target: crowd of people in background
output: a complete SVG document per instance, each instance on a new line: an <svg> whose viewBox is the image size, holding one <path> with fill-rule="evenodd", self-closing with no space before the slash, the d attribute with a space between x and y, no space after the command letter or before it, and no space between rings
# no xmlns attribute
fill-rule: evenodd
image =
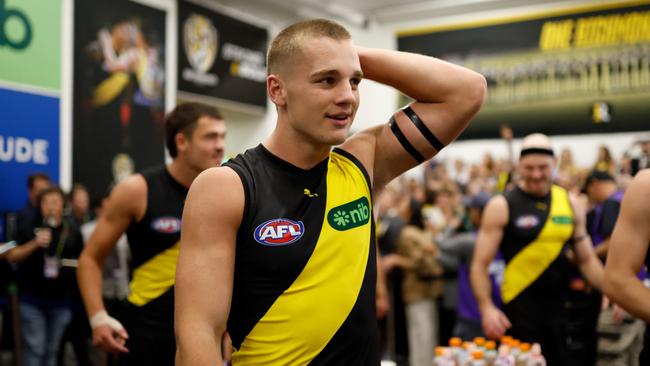
<svg viewBox="0 0 650 366"><path fill-rule="evenodd" d="M398 364L429 365L436 345L446 345L452 336L467 339L484 336L479 312L470 287L469 270L482 211L490 197L510 189L517 179L512 156L498 158L486 152L480 163L470 164L459 158L448 161L431 160L425 163L422 178L407 174L395 180L375 199L380 265L387 278L390 310L381 321L383 356L397 360ZM91 199L82 184L75 184L67 195L44 174L36 173L28 178L28 204L18 214L14 240L21 245L1 254L0 271L2 316L0 320L0 345L10 351L13 335L21 334L25 364L74 364L84 365L95 364L104 356L93 350L90 329L82 305L74 273L76 261L109 195ZM568 346L575 356L605 362L617 360L633 366L642 347L643 323L611 304L598 292L593 290L576 276L567 286L573 291L573 317L569 319ZM650 167L650 141L641 141L636 148L640 154L612 157L606 145L599 146L592 166L577 166L573 161L571 147L565 147L556 153L558 161L554 182L589 203L588 225L595 230L609 224L608 234L613 228L613 223L598 224L597 220L610 209L612 199L620 201L629 182L640 169ZM105 302L116 308L128 295L128 247L123 237L103 270ZM495 305L500 303L499 284L503 275L504 261L497 256L490 267ZM9 294L17 290L19 302L20 333L12 332ZM604 261L607 255L607 235L594 242L598 256ZM590 231L591 236L603 235ZM622 338L615 335L632 334Z"/></svg>
<svg viewBox="0 0 650 366"><path fill-rule="evenodd" d="M511 144L511 131L507 129L501 132L510 153L505 157L496 157L487 152L479 163L469 164L459 158L452 161L429 161L424 167L424 177L404 176L394 181L375 202L378 219L378 241L381 265L386 274L392 307L386 320L382 320L382 342L386 354L404 364L428 365L436 345L447 345L451 336L469 340L484 336L480 315L470 284L468 267L471 262L483 208L491 196L501 194L513 188L517 179ZM565 350L573 365L615 364L636 365L643 342L643 322L627 314L582 279L577 269L566 285L571 294L566 305L569 310ZM567 146L556 152L557 165L553 175L553 183L562 187L587 205L587 228L597 255L604 263L607 253L607 240L613 229L620 201L629 182L640 169L649 167L650 141L636 141L631 151L615 160L604 143L594 153L593 165L579 166L574 163L571 148ZM499 285L502 281L505 264L499 253L490 266L493 302L500 306L501 302Z"/></svg>
<svg viewBox="0 0 650 366"><path fill-rule="evenodd" d="M28 201L25 207L15 215L15 232L11 234L16 247L3 253L0 263L0 295L2 308L0 318L0 343L4 350L12 349L11 344L21 343L23 364L28 365L95 365L103 356L93 350L90 330L77 285L76 274L77 260L101 210L105 197L98 197L91 202L87 189L81 184L75 184L67 194L44 173L34 173L27 178ZM104 291L106 298L118 302L124 300L128 292L128 246L124 244L113 255L121 258L106 266L104 275L112 288ZM12 297L18 302L16 313L12 314L8 305ZM20 324L17 330L12 326Z"/></svg>

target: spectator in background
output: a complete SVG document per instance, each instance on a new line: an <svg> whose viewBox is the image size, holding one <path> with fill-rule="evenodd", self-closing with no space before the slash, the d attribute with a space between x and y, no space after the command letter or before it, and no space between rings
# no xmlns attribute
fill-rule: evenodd
<svg viewBox="0 0 650 366"><path fill-rule="evenodd" d="M469 182L469 177L470 179L469 172L467 166L463 160L457 157L454 161L453 169L451 170L450 175L451 179L457 183L462 188L466 187Z"/></svg>
<svg viewBox="0 0 650 366"><path fill-rule="evenodd" d="M386 187L378 197L375 204L375 208L378 216L376 229L381 268L385 275L390 306L387 316L379 322L380 339L384 353L388 358L394 360L399 364L406 363L408 355L408 340L405 315L405 307L402 295L402 282L403 274L401 269L398 265L401 259L397 251L397 243L402 230L405 225L399 211L399 204L402 196L400 180L395 180Z"/></svg>
<svg viewBox="0 0 650 366"><path fill-rule="evenodd" d="M575 364L593 365L595 360L591 357L591 352L596 353L596 338L593 334L594 328L601 330L608 334L604 341L598 340L599 345L603 347L602 351L605 355L602 360L611 360L612 350L608 350L607 346L618 336L619 341L611 348L619 353L616 358L620 364L636 365L642 340L642 325L615 305L605 301L605 305L601 311L601 293L588 287L583 284L577 288L573 286L572 297L569 303L572 316L572 323L583 322L583 334L577 334L574 338L580 343L589 345L588 354L578 354ZM586 179L584 189L593 205L587 216L587 228L595 248L595 252L604 263L608 253L610 241L620 211L620 207L624 194L623 190L619 188L614 178L605 172L592 171ZM645 277L646 272L642 270L640 276Z"/></svg>
<svg viewBox="0 0 650 366"><path fill-rule="evenodd" d="M495 187L497 192L503 192L511 188L513 179L514 160L513 143L512 141L513 137L513 130L506 124L502 124L500 127L500 135L506 146L507 153L507 157L498 161L496 165L495 174L497 182Z"/></svg>
<svg viewBox="0 0 650 366"><path fill-rule="evenodd" d="M631 173L633 177L637 172L643 169L650 168L650 137L646 136L637 141L634 145L638 145L639 150L631 160Z"/></svg>
<svg viewBox="0 0 650 366"><path fill-rule="evenodd" d="M459 204L459 195L456 185L444 184L441 190L436 193L434 206L424 211L426 228L437 242L463 228L462 217L462 208ZM455 324L456 307L458 303L457 296L457 275L455 271L451 270L444 273L443 295L439 302L439 309L440 339L441 343L445 343L452 335Z"/></svg>
<svg viewBox="0 0 650 366"><path fill-rule="evenodd" d="M480 225L483 209L489 200L491 196L483 191L468 198L466 207L468 215L474 229L463 233L456 233L438 242L442 253L440 259L442 263L457 264L458 281L458 300L456 324L453 331L453 335L469 341L484 334L481 326L481 318L476 300L472 292L469 275L469 270L476 240L477 231ZM492 295L493 301L499 308L501 304L499 285L503 270L503 261L498 254L489 269L492 283Z"/></svg>
<svg viewBox="0 0 650 366"><path fill-rule="evenodd" d="M577 174L577 169L574 163L571 151L569 147L564 147L561 151L559 160L558 165L558 174L564 174L569 177L575 177Z"/></svg>
<svg viewBox="0 0 650 366"><path fill-rule="evenodd" d="M52 185L50 178L47 174L41 172L37 172L30 175L27 180L28 196L28 201L26 205L17 215L17 228L18 232L17 235L21 235L22 237L29 236L33 221L39 213L40 209L38 206L38 198L40 193Z"/></svg>
<svg viewBox="0 0 650 366"><path fill-rule="evenodd" d="M605 172L612 176L616 175L616 164L612 157L609 149L605 145L601 145L598 149L598 153L597 160L593 166L593 170Z"/></svg>
<svg viewBox="0 0 650 366"><path fill-rule="evenodd" d="M577 366L591 366L596 364L598 339L597 330L598 319L601 311L602 296L600 292L588 284L580 274L577 268L572 268L569 296L565 306L568 312L567 327L567 360L569 364ZM583 189L593 206L587 215L587 230L591 238L595 253L604 264L607 253L609 239L618 215L618 211L623 192L619 190L613 177L605 171L592 170L587 177Z"/></svg>
<svg viewBox="0 0 650 366"><path fill-rule="evenodd" d="M409 348L409 360L411 366L430 366L434 355L434 349L438 344L438 313L436 301L442 292L442 268L437 261L438 249L432 239L431 235L425 231L420 202L410 197L404 197L400 205L400 210L403 220L409 224L401 231L398 241L398 250L399 258L397 265L403 269L404 273L402 284L402 295L406 308L406 313Z"/></svg>
<svg viewBox="0 0 650 366"><path fill-rule="evenodd" d="M624 191L627 187L631 181L633 177L633 173L632 160L628 152L625 152L622 156L619 165L619 173L616 179L618 186Z"/></svg>
<svg viewBox="0 0 650 366"><path fill-rule="evenodd" d="M79 228L80 227L93 219L90 210L90 200L88 191L85 186L79 183L75 183L72 188L69 194L70 213L72 218Z"/></svg>
<svg viewBox="0 0 650 366"><path fill-rule="evenodd" d="M60 187L52 186L40 192L37 206L40 210L32 221L29 232L19 232L16 239L18 246L7 253L7 260L18 265L17 279L20 296L20 314L24 351L25 366L55 366L62 335L72 316L72 307L76 290L76 284L73 266L83 247L81 234L71 220L63 215L65 196Z"/></svg>

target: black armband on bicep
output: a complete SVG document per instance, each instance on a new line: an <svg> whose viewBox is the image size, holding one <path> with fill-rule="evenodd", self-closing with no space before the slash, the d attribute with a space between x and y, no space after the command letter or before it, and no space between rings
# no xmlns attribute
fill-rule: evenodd
<svg viewBox="0 0 650 366"><path fill-rule="evenodd" d="M445 145L433 134L419 117L413 110L410 106L407 106L402 110L405 114L412 122L431 145L438 151L442 150Z"/></svg>
<svg viewBox="0 0 650 366"><path fill-rule="evenodd" d="M391 130L399 142L406 151L419 163L421 163L425 161L424 157L419 153L415 147L411 144L403 133L398 126L394 117L391 117L389 124Z"/></svg>

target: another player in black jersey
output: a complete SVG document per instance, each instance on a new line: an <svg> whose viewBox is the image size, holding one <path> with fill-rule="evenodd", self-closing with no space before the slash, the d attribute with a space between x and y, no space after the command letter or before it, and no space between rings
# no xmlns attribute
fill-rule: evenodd
<svg viewBox="0 0 650 366"><path fill-rule="evenodd" d="M223 158L226 128L222 116L216 108L199 103L188 103L176 107L166 118L166 145L173 160L170 164L151 169L128 178L116 186L109 197L106 209L79 260L78 280L93 331L93 342L105 351L124 353L119 357L120 364L139 365L174 365L175 343L173 325L174 285L176 264L180 243L181 215L188 188L197 175L207 168L218 166ZM114 248L119 237L126 232L132 255L130 265L131 279L128 306L121 320L124 324L107 314L102 297L101 270L104 259Z"/></svg>
<svg viewBox="0 0 650 366"><path fill-rule="evenodd" d="M587 280L595 287L600 288L603 274L602 266L595 254L585 226L585 208L562 188L552 184L552 174L556 161L548 137L541 134L533 134L524 138L518 167L519 181L516 187L503 195L493 197L486 206L477 240L471 271L472 286L478 302L485 334L491 338L498 338L507 332L514 337L523 341L540 343L549 365L565 365L564 353L566 342L566 311L564 305L568 291L569 269L567 250L571 249L577 265ZM499 249L507 263L501 288L504 311L499 310L492 302L488 267Z"/></svg>
<svg viewBox="0 0 650 366"><path fill-rule="evenodd" d="M648 248L650 241L650 169L645 169L638 173L626 190L622 201L620 214L610 240L603 289L605 294L622 307L650 324L650 291L637 276L642 266L650 267L650 255ZM640 356L639 365L650 365L650 326L647 325L644 340L644 348Z"/></svg>
<svg viewBox="0 0 650 366"><path fill-rule="evenodd" d="M221 167L202 173L192 185L185 207L176 286L176 330L178 345L177 360L179 365L221 364L220 337L227 328L233 338L233 365L379 365L379 357L375 315L375 260L371 195L395 177L431 157L460 134L479 109L487 89L484 77L469 70L423 55L355 46L347 30L328 20L311 20L291 25L274 38L268 53L267 91L278 112L275 130L262 144ZM416 100L413 104L394 114L389 123L373 127L347 138L359 103L359 84L364 77L393 87Z"/></svg>

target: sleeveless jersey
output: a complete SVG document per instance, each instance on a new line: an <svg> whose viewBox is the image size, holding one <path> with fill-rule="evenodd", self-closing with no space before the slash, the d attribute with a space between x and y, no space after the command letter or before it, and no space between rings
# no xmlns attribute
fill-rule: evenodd
<svg viewBox="0 0 650 366"><path fill-rule="evenodd" d="M141 221L132 223L126 231L131 251L130 269L131 273L130 292L128 300L133 306L132 316L136 327L155 334L174 336L173 321L174 304L173 289L179 246L182 210L188 190L178 182L174 180L165 167L165 165L142 172L148 188L146 211Z"/></svg>
<svg viewBox="0 0 650 366"><path fill-rule="evenodd" d="M309 170L303 170L275 156L260 145L225 163L241 177L245 193L245 211L237 237L233 294L228 326L235 350L233 357L233 365L379 365L379 356L375 309L376 260L370 181L367 172L354 156L341 149L334 149L326 160Z"/></svg>
<svg viewBox="0 0 650 366"><path fill-rule="evenodd" d="M566 190L554 185L548 195L540 198L533 197L517 187L505 194L509 211L509 220L505 228L500 248L506 262L502 292L503 303L507 304L515 300L529 304L539 303L541 299L557 298L561 302L567 289L569 265L564 254L568 242L573 235L574 225L574 216Z"/></svg>

